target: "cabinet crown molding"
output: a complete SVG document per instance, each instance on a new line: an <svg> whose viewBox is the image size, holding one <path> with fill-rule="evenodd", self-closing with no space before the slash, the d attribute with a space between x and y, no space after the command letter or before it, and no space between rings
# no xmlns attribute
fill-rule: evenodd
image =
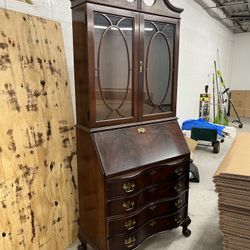
<svg viewBox="0 0 250 250"><path fill-rule="evenodd" d="M159 1L163 1L168 8L174 12L181 13L185 10L181 8L179 8L177 7L172 4L171 4L169 0L161 0Z"/></svg>

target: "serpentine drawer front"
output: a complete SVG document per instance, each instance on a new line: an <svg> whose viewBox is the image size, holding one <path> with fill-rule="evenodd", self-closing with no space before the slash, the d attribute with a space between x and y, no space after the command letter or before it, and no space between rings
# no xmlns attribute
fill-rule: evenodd
<svg viewBox="0 0 250 250"><path fill-rule="evenodd" d="M110 237L108 241L109 249L116 250L116 249L123 250L132 249L136 247L141 244L141 242L150 236L151 236L159 232L177 227L186 219L187 215L187 207L184 207L182 210L177 213L171 215L160 217L153 219L147 221L147 223L137 230L129 234L123 236L111 238Z"/></svg>
<svg viewBox="0 0 250 250"><path fill-rule="evenodd" d="M127 234L136 230L146 223L151 219L152 219L166 215L170 215L177 212L181 209L187 204L187 192L185 191L179 196L173 199L161 200L154 203L150 203L145 207L136 213L132 213L128 215L113 219L108 218L108 222L107 236L112 237Z"/></svg>
<svg viewBox="0 0 250 250"><path fill-rule="evenodd" d="M107 203L107 212L108 216L112 216L129 213L129 212L133 212L143 207L149 203L159 200L167 198L173 198L178 196L183 191L188 189L188 185L184 176L181 180L163 183L157 185L149 186L148 189L147 189L143 191L138 194L127 197L109 201Z"/></svg>
<svg viewBox="0 0 250 250"><path fill-rule="evenodd" d="M165 163L154 168L152 168L142 171L137 172L132 174L119 177L111 181L108 181L107 187L108 199L113 199L117 198L121 196L123 197L131 195L137 193L142 190L148 187L148 185L151 185L163 182L177 180L182 176L187 174L189 167L188 159L182 158L177 160L176 160Z"/></svg>

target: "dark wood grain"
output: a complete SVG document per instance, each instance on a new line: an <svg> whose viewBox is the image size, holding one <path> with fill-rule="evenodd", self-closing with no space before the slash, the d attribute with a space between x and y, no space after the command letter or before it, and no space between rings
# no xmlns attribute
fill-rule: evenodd
<svg viewBox="0 0 250 250"><path fill-rule="evenodd" d="M143 209L138 212L128 216L122 217L118 219L112 219L108 218L108 224L107 235L108 237L112 237L126 234L136 230L143 225L148 222L149 219L153 219L164 215L172 214L178 212L181 208L187 204L187 192L183 192L180 196L174 198L174 199L155 202L156 203L152 203ZM129 229L129 222L132 225Z"/></svg>
<svg viewBox="0 0 250 250"><path fill-rule="evenodd" d="M112 182L112 179L108 180L107 187L107 197L109 200L121 197L127 197L137 193L145 189L150 185L158 184L163 182L172 181L176 181L181 177L187 174L189 170L189 163L186 158L182 158L177 160L164 163L160 166L156 166L152 168L145 169L127 174L128 175L117 176ZM131 188L127 189L125 188L131 186Z"/></svg>
<svg viewBox="0 0 250 250"><path fill-rule="evenodd" d="M105 250L106 248L106 228L105 199L104 184L104 180L92 140L91 135L81 130L77 129L77 144L78 152L77 156L78 164L78 181L79 203L79 207L80 217L79 222L81 230L85 233L81 235L86 235L86 241L90 242L94 242L97 248Z"/></svg>
<svg viewBox="0 0 250 250"><path fill-rule="evenodd" d="M89 126L90 99L89 98L89 84L87 84L89 81L88 67L85 66L88 64L88 54L87 37L86 14L86 6L80 6L72 10L73 33L74 47L74 64L75 80L76 102L77 110L76 108L77 116L77 123L82 125ZM81 51L81 53L78 52Z"/></svg>
<svg viewBox="0 0 250 250"><path fill-rule="evenodd" d="M156 0L155 4L152 6L148 6L143 2L145 1L141 1L141 11L147 13L153 13L159 15L167 16L173 18L178 18L180 17L180 13L184 10L173 6L168 0Z"/></svg>
<svg viewBox="0 0 250 250"><path fill-rule="evenodd" d="M169 122L165 123L148 125L141 127L147 131L143 135L138 132L139 127L134 127L127 129L120 129L112 131L107 131L96 133L94 135L95 142L100 156L105 173L108 176L133 169L137 167L143 166L154 163L160 163L166 160L184 155L190 153L182 133L177 122Z"/></svg>
<svg viewBox="0 0 250 250"><path fill-rule="evenodd" d="M155 219L149 220L147 224L146 224L140 228L135 232L128 234L124 236L111 238L108 242L109 246L110 249L114 249L125 250L130 249L126 246L125 242L132 238L133 239L135 239L134 244L131 248L132 249L136 247L141 244L144 240L153 235L159 232L160 232L178 227L187 217L187 210L185 206L181 211L175 214L168 216L162 217Z"/></svg>
<svg viewBox="0 0 250 250"><path fill-rule="evenodd" d="M144 12L146 13L162 15L167 16L174 18L180 18L180 13L182 13L183 9L176 7L171 4L169 0L156 0L155 4L152 6L148 6L141 0L136 0L133 2L129 2L125 0L75 0L71 0L72 6L72 8L87 2L91 3L107 5L112 7L128 9L140 12Z"/></svg>
<svg viewBox="0 0 250 250"><path fill-rule="evenodd" d="M147 189L140 193L129 197L112 200L108 201L107 204L107 214L108 216L112 216L124 214L128 214L137 210L143 207L149 203L151 203L167 198L173 199L173 198L178 196L181 193L186 190L188 190L188 183L187 183L185 178L181 178L183 179L175 181L170 181L165 183L149 186ZM129 203L132 204L129 209L125 208L124 205Z"/></svg>
<svg viewBox="0 0 250 250"><path fill-rule="evenodd" d="M188 237L191 233L188 227L191 221L188 216L189 163L190 159L190 153L177 121L176 113L179 41L179 20L182 10L175 7L167 0L159 0L151 7L146 6L142 0L137 0L131 3L124 0L72 0L73 27L77 117L77 139L78 173L80 224L79 237L84 248L88 242L94 249L103 250L115 250L132 249L138 246L146 239L160 232L182 226L184 235ZM121 118L97 120L96 102L104 97L117 100L121 99L124 105L124 88L114 94L108 89L102 91L95 87L100 85L99 64L95 62L95 13L111 15L133 19L134 25L132 44L132 71L128 72L127 83L131 72L133 91L128 91L128 83L125 92L132 100L132 113ZM143 96L145 80L139 66L144 64L144 45L145 33L144 26L145 20L175 24L176 28L174 46L173 72L172 111L159 114L143 116ZM127 62L131 60L126 49ZM109 62L107 58L103 65ZM124 70L121 66L118 70Z"/></svg>

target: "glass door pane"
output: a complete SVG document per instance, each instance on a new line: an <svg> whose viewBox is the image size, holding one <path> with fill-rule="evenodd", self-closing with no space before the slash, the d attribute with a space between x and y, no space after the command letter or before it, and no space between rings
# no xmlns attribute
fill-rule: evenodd
<svg viewBox="0 0 250 250"><path fill-rule="evenodd" d="M133 105L133 89L132 78L133 52L132 48L133 44L134 28L134 19L132 18L108 14L98 13L96 12L94 16L94 31L95 53L95 67L96 111L96 121L101 121L125 118L131 118L133 115L132 103Z"/></svg>
<svg viewBox="0 0 250 250"><path fill-rule="evenodd" d="M174 54L175 32L175 25L166 23L150 21L145 21L144 32L144 57L145 69L144 73L143 110L143 115L149 115L162 114L173 111L173 70Z"/></svg>

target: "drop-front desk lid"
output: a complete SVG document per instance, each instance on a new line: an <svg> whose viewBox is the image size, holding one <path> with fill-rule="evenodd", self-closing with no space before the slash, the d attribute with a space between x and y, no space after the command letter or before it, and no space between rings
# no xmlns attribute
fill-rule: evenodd
<svg viewBox="0 0 250 250"><path fill-rule="evenodd" d="M132 127L106 131L98 132L93 135L96 146L103 168L105 175L108 176L143 166L163 161L182 156L182 155L189 154L189 150L185 140L177 122L175 120L170 122L166 122Z"/></svg>

